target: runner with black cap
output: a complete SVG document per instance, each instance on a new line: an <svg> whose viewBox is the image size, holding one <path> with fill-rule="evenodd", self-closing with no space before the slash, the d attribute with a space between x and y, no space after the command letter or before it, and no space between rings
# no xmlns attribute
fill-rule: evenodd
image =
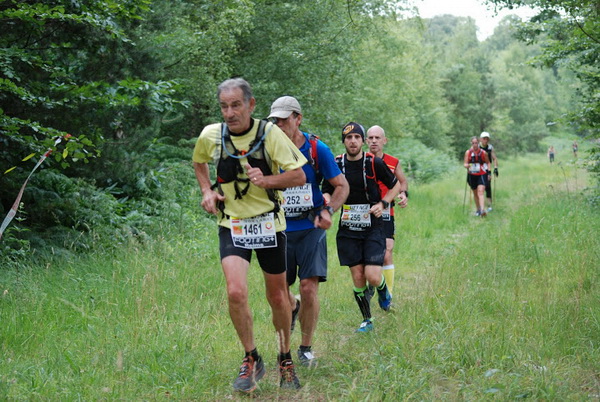
<svg viewBox="0 0 600 402"><path fill-rule="evenodd" d="M342 139L347 153L337 156L336 160L350 187L348 198L342 207L338 231L336 238L338 257L341 265L350 267L354 287L354 296L364 319L356 332L368 332L374 329L369 300L365 294L369 283L377 289L379 306L386 311L390 310L392 297L388 290L382 271L386 247L386 240L382 215L400 191L400 183L382 160L369 153L362 150L365 138L364 128L358 123L350 122L342 129ZM323 186L323 193L327 196L333 193L332 186L325 182ZM389 190L383 198L378 182L383 183Z"/></svg>

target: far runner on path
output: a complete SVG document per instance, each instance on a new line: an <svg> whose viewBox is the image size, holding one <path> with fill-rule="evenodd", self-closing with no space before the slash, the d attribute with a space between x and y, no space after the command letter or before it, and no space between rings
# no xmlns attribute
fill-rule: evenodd
<svg viewBox="0 0 600 402"><path fill-rule="evenodd" d="M490 133L483 131L480 136L480 148L486 152L491 163L485 165L485 169L487 173L487 182L485 190L486 193L487 211L488 212L492 211L493 206L492 205L493 201L492 192L492 172L497 178L499 173L498 172L498 161L496 155L495 148L489 143L490 137ZM493 165L493 172L492 169L492 163Z"/></svg>
<svg viewBox="0 0 600 402"><path fill-rule="evenodd" d="M485 217L487 213L485 209L485 189L487 182L487 172L483 164L490 164L489 159L485 151L480 148L478 138L474 135L471 139L471 148L466 151L464 157L464 166L467 170L468 173L467 178L468 183L473 192L476 209L475 215L478 216Z"/></svg>

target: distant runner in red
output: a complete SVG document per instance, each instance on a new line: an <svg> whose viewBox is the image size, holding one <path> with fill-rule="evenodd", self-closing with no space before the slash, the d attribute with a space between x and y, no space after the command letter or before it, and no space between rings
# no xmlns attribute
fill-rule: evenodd
<svg viewBox="0 0 600 402"><path fill-rule="evenodd" d="M468 173L467 180L473 192L477 211L474 215L484 217L488 214L485 209L485 190L487 182L487 171L485 166L490 164L490 162L486 152L479 147L479 141L478 137L474 136L471 139L471 148L466 151L464 157L464 167L466 168Z"/></svg>

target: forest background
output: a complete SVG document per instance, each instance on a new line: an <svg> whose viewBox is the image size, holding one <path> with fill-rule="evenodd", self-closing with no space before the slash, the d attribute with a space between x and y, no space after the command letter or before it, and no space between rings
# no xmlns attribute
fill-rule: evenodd
<svg viewBox="0 0 600 402"><path fill-rule="evenodd" d="M509 7L523 3L538 6L541 13L526 24L513 15L505 18L488 40L477 41L475 20L447 15L424 20L415 15L410 2L338 0L304 2L172 0L82 1L61 0L43 1L0 1L0 18L3 28L0 38L0 212L5 216L37 160L50 148L53 152L27 184L16 220L11 223L0 244L2 264L18 263L20 257L36 253L76 252L97 247L112 247L130 239L157 236L165 225L198 220L198 193L189 158L196 138L205 124L221 121L215 91L219 81L240 75L252 83L257 101L255 117L265 117L273 100L285 93L297 97L304 108L304 129L319 135L337 152L341 150L340 129L349 120L384 126L390 139L389 151L401 158L410 180L425 183L455 170L471 136L487 130L498 153L504 158L529 152L543 152L551 142L559 150L569 148L572 141L598 138L598 55L599 43L598 8L593 1L489 1L490 6ZM598 144L592 141L581 163L592 171L594 180L589 198L598 204Z"/></svg>

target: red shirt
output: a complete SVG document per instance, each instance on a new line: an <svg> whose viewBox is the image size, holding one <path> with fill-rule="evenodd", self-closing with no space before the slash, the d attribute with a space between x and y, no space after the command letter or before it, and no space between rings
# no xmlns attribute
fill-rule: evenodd
<svg viewBox="0 0 600 402"><path fill-rule="evenodd" d="M392 156L384 153L381 158L385 163L387 165L391 172L395 174L395 170L399 163L399 159ZM386 195L389 189L383 183L379 182L378 183L381 193L382 199ZM390 213L393 217L394 215L394 209L390 207Z"/></svg>
<svg viewBox="0 0 600 402"><path fill-rule="evenodd" d="M472 148L470 149L469 150L468 159L468 163L478 163L479 165L479 170L478 172L474 172L470 170L469 169L469 174L472 175L477 175L475 176L483 175L487 173L485 169L484 168L485 158L486 152L480 148L479 153L475 153Z"/></svg>

